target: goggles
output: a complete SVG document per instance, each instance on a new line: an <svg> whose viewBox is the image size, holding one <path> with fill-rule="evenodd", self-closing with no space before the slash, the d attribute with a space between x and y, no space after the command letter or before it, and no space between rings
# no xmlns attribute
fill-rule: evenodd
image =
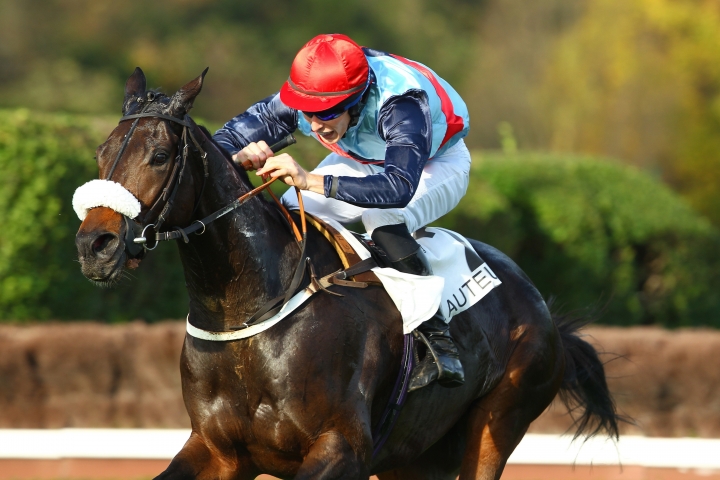
<svg viewBox="0 0 720 480"><path fill-rule="evenodd" d="M326 121L333 120L341 116L346 110L345 108L338 110L330 109L325 111L319 112L310 112L302 111L303 114L309 118L316 117L322 121Z"/></svg>
<svg viewBox="0 0 720 480"><path fill-rule="evenodd" d="M343 113L359 103L365 91L364 90L355 96L357 97L347 103L341 103L341 104L326 110L318 112L314 112L302 111L303 114L309 118L316 117L322 121L328 121L333 120L341 116ZM367 83L366 88L367 90Z"/></svg>

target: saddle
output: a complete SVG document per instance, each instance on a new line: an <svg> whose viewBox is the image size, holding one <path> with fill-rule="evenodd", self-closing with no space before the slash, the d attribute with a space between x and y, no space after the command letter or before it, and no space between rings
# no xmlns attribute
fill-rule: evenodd
<svg viewBox="0 0 720 480"><path fill-rule="evenodd" d="M371 269L377 266L384 267L389 265L386 254L373 242L353 232L354 237L364 245L371 254L371 258L364 260L348 242L337 229L320 218L305 212L307 221L317 229L330 243L335 249L343 265L343 270L326 277L328 283L336 285L363 288L370 284L377 285L382 285L380 280Z"/></svg>

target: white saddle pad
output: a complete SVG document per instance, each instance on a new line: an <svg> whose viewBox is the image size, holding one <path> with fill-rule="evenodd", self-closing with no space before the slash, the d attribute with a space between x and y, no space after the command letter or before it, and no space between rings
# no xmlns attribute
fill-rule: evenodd
<svg viewBox="0 0 720 480"><path fill-rule="evenodd" d="M439 308L447 323L453 316L466 310L475 304L496 287L502 283L487 264L483 262L466 239L458 233L442 228L428 227L415 232L414 236L423 249L435 275L429 276L420 276L403 273L391 268L383 268L377 267L373 269L402 315L404 333L409 333L420 324L434 315ZM336 221L325 218L323 219L339 231L364 260L371 255L364 246L349 231Z"/></svg>

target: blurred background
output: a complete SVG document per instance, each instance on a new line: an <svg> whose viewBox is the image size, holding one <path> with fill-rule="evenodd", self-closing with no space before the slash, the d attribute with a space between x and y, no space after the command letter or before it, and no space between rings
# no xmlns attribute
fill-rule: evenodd
<svg viewBox="0 0 720 480"><path fill-rule="evenodd" d="M321 32L343 32L364 44L425 63L456 87L470 107L471 128L467 143L473 151L474 167L470 192L460 207L440 224L497 246L523 266L545 296L556 296L565 307L606 306L601 322L624 325L720 325L719 232L720 212L720 4L711 0L545 0L533 2L518 0L368 0L360 2L212 0L102 1L3 0L0 4L0 264L0 316L4 321L90 319L115 322L138 318L147 321L184 317L186 304L182 275L172 245L164 245L127 281L114 290L96 290L80 275L72 239L79 223L69 204L75 187L97 175L92 155L119 119L124 82L137 65L144 69L150 85L171 93L209 66L210 70L193 114L213 130L258 100L277 91L288 74L290 62L304 42ZM308 138L292 152L308 166L316 164L326 152ZM159 269L169 281L157 285Z"/></svg>
<svg viewBox="0 0 720 480"><path fill-rule="evenodd" d="M152 395L141 398L157 412L141 421L137 412L143 381L116 372L141 372L140 359L164 363L174 376L182 331L181 323L150 325L163 319L184 319L188 301L174 245L162 245L116 289L98 290L81 275L73 239L80 222L70 207L74 188L97 176L93 155L120 118L124 82L137 65L145 71L149 85L170 94L209 65L210 69L192 115L212 130L281 87L297 49L318 33L341 32L370 47L395 53L428 65L460 92L470 108L471 128L466 141L473 153L472 185L461 205L438 224L494 245L518 262L546 298L555 297L563 309L601 309L597 324L643 328L596 335L608 341L604 348L632 359L616 372L627 391L642 384L642 394L617 397L637 419L646 408L657 412L655 427L644 430L655 435L720 436L719 327L720 323L720 41L720 3L714 0L373 0L334 2L318 0L126 0L119 3L101 0L0 0L0 323L0 350L6 352L0 371L15 416L0 426L184 426L182 403L168 393L172 407L159 407ZM68 384L41 383L10 389L12 372L25 371L29 379L45 366L60 368L65 354L44 354L38 322L88 320L117 324L139 319L113 341L106 332L88 342L101 354L119 353L142 337L161 342L127 364L112 360L89 389L118 392L125 380L134 393L122 397L128 413L110 402L107 415L96 419L61 413L72 401L43 414L46 422L17 424L28 398L47 403L52 388L70 392ZM311 168L327 153L311 139L301 138L291 153ZM70 350L82 335L73 327L50 326ZM88 370L105 368L89 357L77 361ZM652 381L634 376L645 366L656 371ZM659 328L702 328L681 334ZM80 413L99 401L73 404ZM682 385L696 375L696 391ZM672 346L673 356L663 356L679 336L684 343ZM176 378L166 388L180 395ZM181 421L161 416L176 411ZM153 328L150 338L136 332Z"/></svg>

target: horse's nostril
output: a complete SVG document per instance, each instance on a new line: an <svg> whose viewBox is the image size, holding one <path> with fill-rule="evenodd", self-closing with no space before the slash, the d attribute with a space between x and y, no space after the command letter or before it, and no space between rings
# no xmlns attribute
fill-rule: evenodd
<svg viewBox="0 0 720 480"><path fill-rule="evenodd" d="M93 253L97 255L102 252L115 237L114 235L107 233L99 236L95 239L92 245L92 249Z"/></svg>

